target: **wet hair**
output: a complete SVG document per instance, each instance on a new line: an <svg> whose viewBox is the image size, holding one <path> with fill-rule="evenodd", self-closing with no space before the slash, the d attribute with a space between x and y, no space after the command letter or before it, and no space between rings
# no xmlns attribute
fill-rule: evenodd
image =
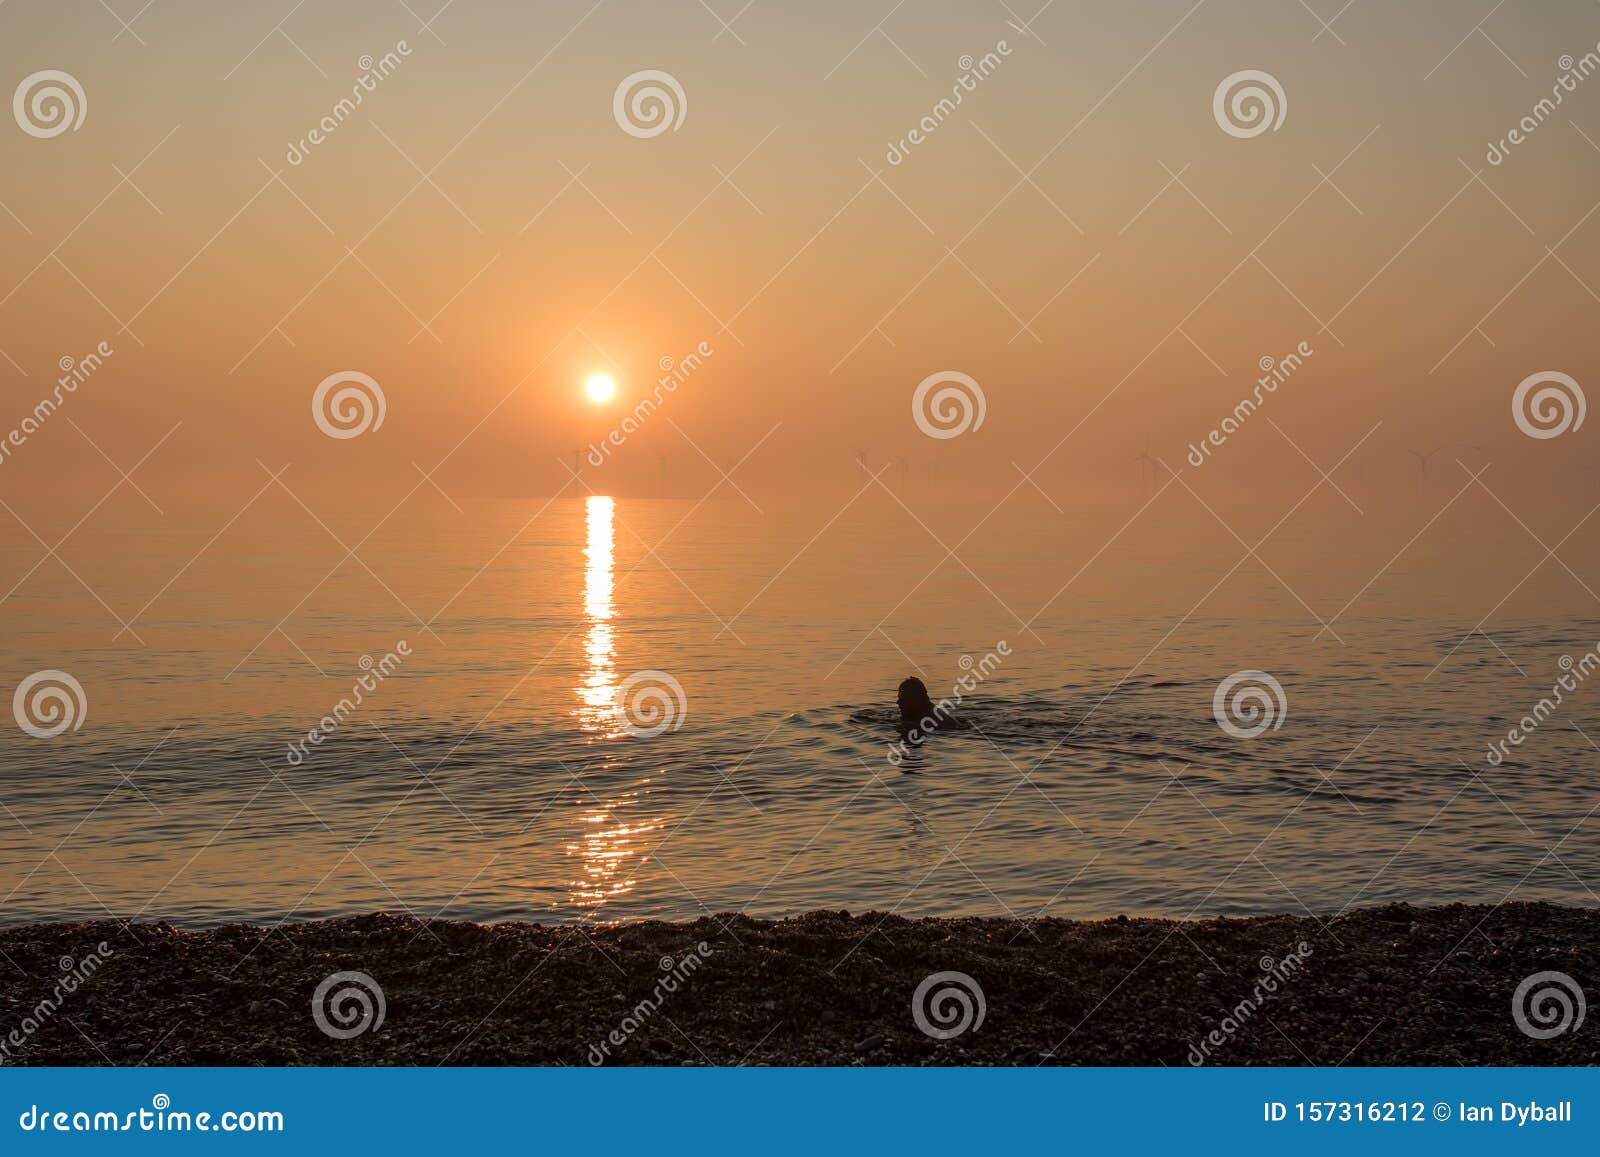
<svg viewBox="0 0 1600 1157"><path fill-rule="evenodd" d="M935 706L923 681L914 675L903 680L898 687L897 700L902 721L912 722L930 717L934 714Z"/></svg>

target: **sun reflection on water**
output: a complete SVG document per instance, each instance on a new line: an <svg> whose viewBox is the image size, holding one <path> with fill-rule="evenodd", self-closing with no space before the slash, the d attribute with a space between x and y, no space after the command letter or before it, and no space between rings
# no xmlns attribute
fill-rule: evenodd
<svg viewBox="0 0 1600 1157"><path fill-rule="evenodd" d="M585 624L583 668L576 689L579 705L575 712L580 727L599 741L614 740L620 735L615 707L617 688L614 583L614 520L616 504L612 497L595 495L585 500L586 532L583 603ZM565 849L580 862L581 878L569 881L569 902L578 907L597 908L633 891L637 884L636 872L645 861L645 839L663 827L661 820L632 817L649 788L648 781L604 797L585 783L591 771L605 772L603 768L585 768L578 779L583 801L577 816L578 836Z"/></svg>
<svg viewBox="0 0 1600 1157"><path fill-rule="evenodd" d="M617 687L613 618L615 611L613 600L614 570L614 498L595 495L586 499L586 526L584 608L587 627L584 639L585 667L577 691L580 704L577 714L584 731L610 733L615 729L614 699Z"/></svg>
<svg viewBox="0 0 1600 1157"><path fill-rule="evenodd" d="M650 833L662 830L661 820L627 820L618 814L640 803L643 790L629 790L584 809L578 820L581 830L580 837L566 849L581 860L583 878L571 882L571 903L583 907L599 907L634 890L638 881L632 873L644 863L644 842Z"/></svg>

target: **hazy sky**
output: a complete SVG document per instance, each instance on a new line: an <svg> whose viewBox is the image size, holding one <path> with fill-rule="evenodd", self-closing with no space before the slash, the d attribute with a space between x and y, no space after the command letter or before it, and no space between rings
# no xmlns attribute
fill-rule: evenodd
<svg viewBox="0 0 1600 1157"><path fill-rule="evenodd" d="M1369 435L1334 477L1355 495L1414 497L1417 451L1434 450L1429 486L1443 499L1466 480L1456 462L1494 461L1501 492L1538 506L1589 504L1595 425L1536 440L1513 424L1512 393L1529 374L1560 370L1593 387L1600 280L1600 76L1581 79L1497 165L1485 155L1600 42L1600 7L1585 0L1537 3L1211 2L955 2L504 2L219 3L110 0L131 31L95 0L12 0L0 7L0 69L8 92L46 68L70 73L85 94L82 125L54 136L0 130L0 438L53 391L58 363L108 344L114 354L0 464L0 496L26 518L61 499L73 518L118 477L89 439L125 470L177 427L134 476L163 502L239 504L286 462L323 495L403 493L428 469L453 497L549 494L567 479L557 460L604 436L653 386L661 359L715 351L589 482L602 491L654 493L665 465L673 490L694 498L748 451L737 478L752 489L845 489L860 482L851 458L905 456L913 478L1003 495L1028 468L1058 501L1128 504L1140 486L1136 454L1146 445L1212 501L1289 503L1331 466ZM927 438L912 421L912 392L930 373L970 374L985 396L984 425L952 439ZM346 369L372 376L385 398L384 424L352 439L328 438L311 418L317 383ZM1230 135L1213 112L1218 84L1243 69L1268 72L1283 91L1283 123L1258 135ZM623 78L647 68L668 73L682 90L681 123L654 136L624 132L612 104ZM1261 358L1281 359L1303 343L1314 352L1200 469L1182 460L1254 387ZM352 110L334 113L374 56L396 62ZM596 371L616 377L618 400L594 407L580 390ZM291 164L289 149L331 114L337 127ZM891 164L887 153L927 116L935 127Z"/></svg>

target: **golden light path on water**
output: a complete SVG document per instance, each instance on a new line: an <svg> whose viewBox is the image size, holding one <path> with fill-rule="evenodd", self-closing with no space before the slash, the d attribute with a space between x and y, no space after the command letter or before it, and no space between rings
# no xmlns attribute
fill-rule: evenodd
<svg viewBox="0 0 1600 1157"><path fill-rule="evenodd" d="M586 731L609 733L615 726L614 700L617 684L614 662L615 642L612 621L615 611L613 602L614 572L614 521L615 499L594 495L586 499L586 525L584 611L587 627L584 639L586 667L577 693L581 702L580 721Z"/></svg>
<svg viewBox="0 0 1600 1157"><path fill-rule="evenodd" d="M603 740L620 739L615 704L618 683L615 664L614 543L615 499L595 494L587 498L584 588L584 669L576 691L580 705L576 713L581 728ZM581 861L583 878L570 883L572 904L596 908L634 890L637 881L631 873L641 862L641 839L662 826L658 819L629 822L620 814L639 802L641 791L633 788L605 798L583 787L582 778L588 767L579 770L583 807L577 821L580 826L579 838L566 849Z"/></svg>

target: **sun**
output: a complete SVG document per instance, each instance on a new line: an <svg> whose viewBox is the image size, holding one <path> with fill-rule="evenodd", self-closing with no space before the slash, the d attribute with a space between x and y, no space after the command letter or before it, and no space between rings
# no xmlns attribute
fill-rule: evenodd
<svg viewBox="0 0 1600 1157"><path fill-rule="evenodd" d="M586 382L584 388L585 395L591 403L599 404L607 402L613 399L616 393L616 383L610 376L603 374L594 374Z"/></svg>

